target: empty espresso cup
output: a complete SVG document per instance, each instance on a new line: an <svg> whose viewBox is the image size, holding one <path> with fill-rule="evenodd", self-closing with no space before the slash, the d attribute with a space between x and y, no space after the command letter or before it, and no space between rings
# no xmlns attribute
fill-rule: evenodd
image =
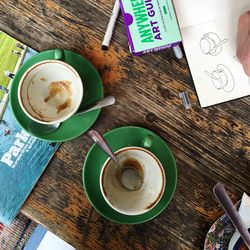
<svg viewBox="0 0 250 250"><path fill-rule="evenodd" d="M143 184L139 190L133 191L126 189L121 183L119 179L118 169L114 162L109 158L103 165L100 176L100 188L103 196L106 201L112 208L120 213L127 215L139 215L147 212L157 205L161 198L164 192L166 179L164 169L159 160L153 153L146 149L141 147L126 147L115 152L117 158L122 167L133 167L139 171L140 171L143 177Z"/></svg>
<svg viewBox="0 0 250 250"><path fill-rule="evenodd" d="M18 86L18 99L21 107L25 114L31 119L36 122L44 124L51 124L60 123L71 117L78 109L82 101L83 95L83 86L81 78L75 69L65 62L58 60L46 60L38 63L29 68L23 75ZM58 50L56 51L63 52Z"/></svg>

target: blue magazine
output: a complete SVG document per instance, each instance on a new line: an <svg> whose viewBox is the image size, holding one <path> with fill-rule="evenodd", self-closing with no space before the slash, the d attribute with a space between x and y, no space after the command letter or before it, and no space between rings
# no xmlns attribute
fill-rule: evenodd
<svg viewBox="0 0 250 250"><path fill-rule="evenodd" d="M37 52L20 43L16 40L3 32L0 31L0 186L0 222L7 225L10 225L46 167L48 163L53 156L59 146L59 143L51 143L39 140L34 137L21 128L13 116L8 101L8 95L11 84L11 79L22 63L32 56L37 53Z"/></svg>

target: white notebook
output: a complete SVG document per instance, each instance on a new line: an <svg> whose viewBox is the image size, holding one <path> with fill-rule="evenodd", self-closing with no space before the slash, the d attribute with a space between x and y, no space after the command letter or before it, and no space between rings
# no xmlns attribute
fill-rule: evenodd
<svg viewBox="0 0 250 250"><path fill-rule="evenodd" d="M183 40L183 44L195 86L201 106L205 107L250 95L250 79L244 72L242 66L236 58L236 42L238 22L239 16L250 9L250 0L173 0L175 7L180 27Z"/></svg>

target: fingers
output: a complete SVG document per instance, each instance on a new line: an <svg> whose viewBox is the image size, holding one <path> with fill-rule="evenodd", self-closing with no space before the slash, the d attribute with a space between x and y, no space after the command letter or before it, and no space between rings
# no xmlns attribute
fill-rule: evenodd
<svg viewBox="0 0 250 250"><path fill-rule="evenodd" d="M247 41L246 39L246 43L243 52L242 50L241 62L243 66L245 72L249 77L250 75L250 33L248 33L249 35Z"/></svg>
<svg viewBox="0 0 250 250"><path fill-rule="evenodd" d="M242 64L244 69L245 73L250 76L250 11L249 11L243 15L239 18L238 28L237 39L237 57Z"/></svg>
<svg viewBox="0 0 250 250"><path fill-rule="evenodd" d="M248 37L249 37L250 23L250 11L244 14L245 15L240 16L238 24L237 42L237 57L240 57L238 58L239 60L241 56L242 57Z"/></svg>

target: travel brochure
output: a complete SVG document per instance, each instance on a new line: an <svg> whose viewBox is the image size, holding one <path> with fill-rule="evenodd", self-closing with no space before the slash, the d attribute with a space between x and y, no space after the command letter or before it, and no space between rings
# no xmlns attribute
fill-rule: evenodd
<svg viewBox="0 0 250 250"><path fill-rule="evenodd" d="M7 225L10 225L46 167L48 163L60 145L58 143L48 142L37 139L21 128L13 116L8 100L9 90L14 76L21 64L37 53L37 52L16 40L4 32L0 31L0 138L1 142L0 147L0 181L1 185L0 194L0 222Z"/></svg>

